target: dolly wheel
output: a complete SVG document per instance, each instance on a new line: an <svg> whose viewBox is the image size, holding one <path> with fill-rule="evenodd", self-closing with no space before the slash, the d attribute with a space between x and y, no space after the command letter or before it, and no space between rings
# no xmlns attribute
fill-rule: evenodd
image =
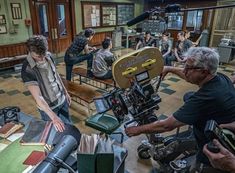
<svg viewBox="0 0 235 173"><path fill-rule="evenodd" d="M151 155L150 157L149 151L149 147L145 145L143 145L143 144L139 146L137 150L138 154L138 157L141 159L150 159Z"/></svg>

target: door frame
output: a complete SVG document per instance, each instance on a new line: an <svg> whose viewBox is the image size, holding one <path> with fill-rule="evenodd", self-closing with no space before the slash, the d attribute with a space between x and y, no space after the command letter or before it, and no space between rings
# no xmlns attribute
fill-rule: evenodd
<svg viewBox="0 0 235 173"><path fill-rule="evenodd" d="M52 4L57 0L29 0L29 5L31 18L32 24L32 31L34 35L39 33L38 26L38 18L36 14L37 10L36 9L36 3L46 3L51 7L52 7ZM68 1L69 8L69 12L70 18L69 16L70 22L71 35L72 41L76 35L76 28L75 11L75 5L74 0L66 0L67 3ZM48 50L51 51L53 53L58 53L58 50L54 50L57 48L51 48L54 47L57 47L57 45L53 45L53 40L51 40L53 46L48 48L50 49ZM49 17L49 12L50 14L52 9L53 8L49 8L50 12L48 10L48 22L52 23L51 20L52 20L50 15ZM49 31L50 39L52 36L51 27L50 25L48 29Z"/></svg>

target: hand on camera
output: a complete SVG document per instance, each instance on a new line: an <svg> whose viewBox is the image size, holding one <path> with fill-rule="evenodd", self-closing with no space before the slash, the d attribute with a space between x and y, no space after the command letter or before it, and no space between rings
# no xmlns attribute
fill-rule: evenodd
<svg viewBox="0 0 235 173"><path fill-rule="evenodd" d="M132 136L136 136L140 134L141 134L139 126L134 126L130 127L127 127L125 130L126 135L130 137Z"/></svg>
<svg viewBox="0 0 235 173"><path fill-rule="evenodd" d="M222 128L225 128L230 130L235 133L235 120L234 122L226 124L222 124L218 125Z"/></svg>
<svg viewBox="0 0 235 173"><path fill-rule="evenodd" d="M219 152L218 153L214 153L208 150L207 145L207 144L204 146L203 151L209 159L210 162L213 167L216 168L227 171L232 172L234 172L235 170L235 156L220 144L218 140L214 139L213 142L214 145L219 148Z"/></svg>

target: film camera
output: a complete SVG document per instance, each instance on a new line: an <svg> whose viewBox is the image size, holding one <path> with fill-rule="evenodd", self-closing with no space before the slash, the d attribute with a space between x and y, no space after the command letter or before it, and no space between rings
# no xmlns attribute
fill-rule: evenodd
<svg viewBox="0 0 235 173"><path fill-rule="evenodd" d="M208 150L212 151L210 152L218 153L220 150L213 144L212 140L214 139L218 139L221 144L231 152L235 154L235 134L231 131L228 129L223 129L213 120L208 120L204 132L206 136L210 141L207 146Z"/></svg>
<svg viewBox="0 0 235 173"><path fill-rule="evenodd" d="M163 62L162 57L158 49L154 48L147 47L133 52L122 57L114 62L112 69L114 79L116 83L119 87L115 87L111 92L105 93L102 97L93 99L98 113L103 113L109 110L112 110L115 116L121 124L123 122L126 115L130 114L134 119L124 124L127 125L135 121L140 125L152 122L158 120L153 111L159 109L158 104L161 100L155 91L150 81L152 79L160 74L163 68ZM158 87L161 80L158 80Z"/></svg>
<svg viewBox="0 0 235 173"><path fill-rule="evenodd" d="M118 87L116 87L111 91L98 98L93 99L98 113L104 113L107 111L112 110L115 116L119 121L120 123L124 123L124 126L131 126L137 122L137 125L149 124L150 123L158 120L158 119L154 111L159 109L158 104L161 100L157 93L161 80L160 76L155 89L152 84L154 78L160 75L163 69L163 58L158 48L148 47L143 48L128 54L120 58L113 63L112 70L114 79ZM175 153L177 147L181 144L185 145L189 144L193 148L195 142L190 140L178 140L178 138L170 137L163 137L161 134L155 133L146 134L148 140L143 140L137 149L139 158L146 159L152 158L158 162L163 172L169 172L166 165L177 156L182 153ZM132 119L125 122L127 114Z"/></svg>

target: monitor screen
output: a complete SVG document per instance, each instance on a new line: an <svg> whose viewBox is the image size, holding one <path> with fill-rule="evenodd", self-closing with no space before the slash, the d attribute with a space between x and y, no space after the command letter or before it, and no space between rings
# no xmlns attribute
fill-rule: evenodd
<svg viewBox="0 0 235 173"><path fill-rule="evenodd" d="M109 110L110 108L109 104L108 103L104 98L95 98L94 101L95 106L98 113L103 113Z"/></svg>
<svg viewBox="0 0 235 173"><path fill-rule="evenodd" d="M135 76L136 77L136 81L139 82L143 81L150 78L149 77L148 71L146 71L141 73L140 73Z"/></svg>

